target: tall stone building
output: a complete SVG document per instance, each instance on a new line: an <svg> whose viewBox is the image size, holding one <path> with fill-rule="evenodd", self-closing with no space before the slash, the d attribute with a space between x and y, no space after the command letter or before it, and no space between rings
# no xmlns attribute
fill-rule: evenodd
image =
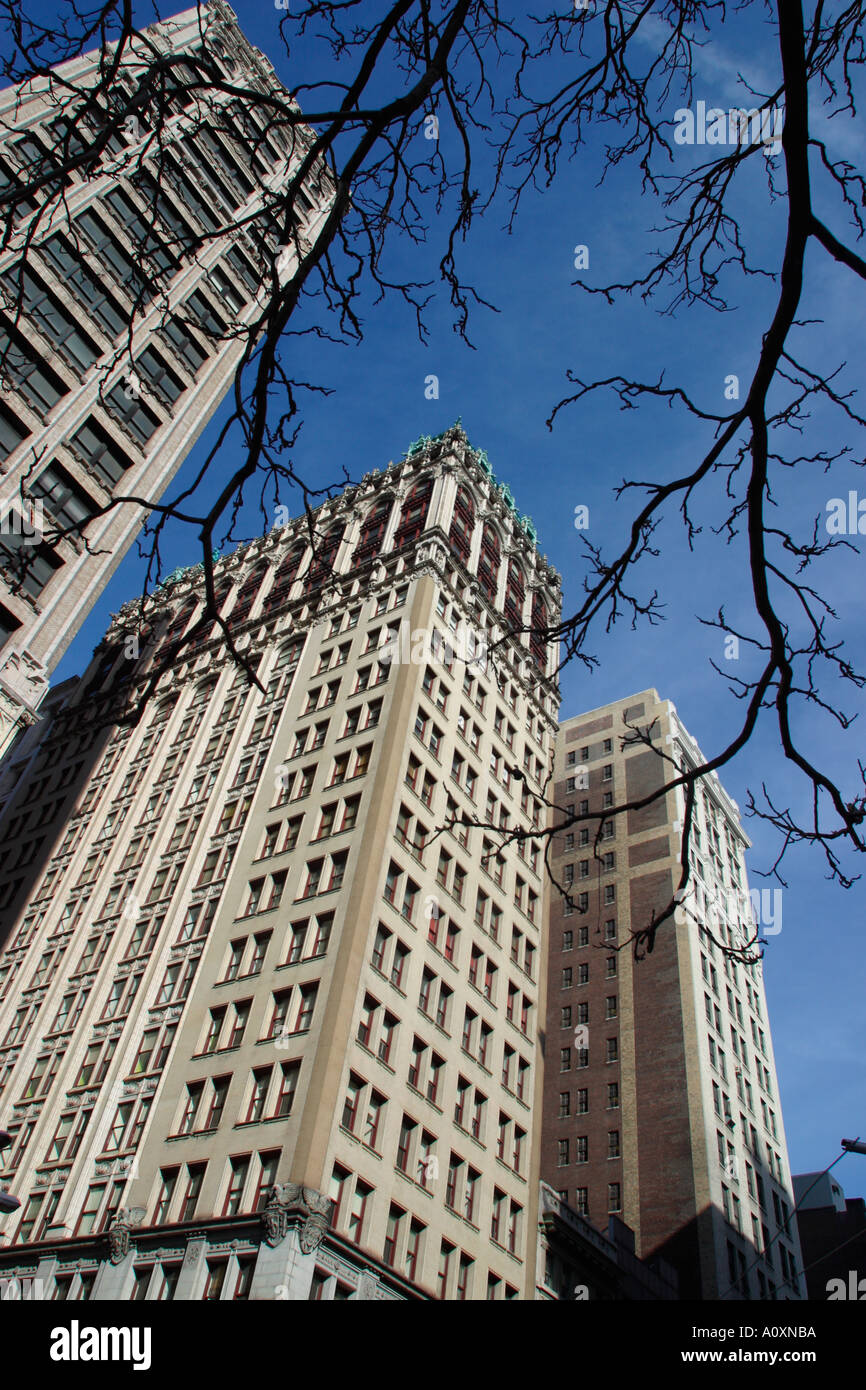
<svg viewBox="0 0 866 1390"><path fill-rule="evenodd" d="M0 1273L40 1278L50 1297L529 1299L535 1297L546 893L540 844L556 726L555 649L543 636L560 612L559 578L536 549L534 529L457 426L318 509L312 541L306 519L276 530L216 564L219 599L238 651L256 680L231 660L219 632L173 654L202 604L201 570L187 570L154 597L138 663L123 656L137 604L121 611L82 681L52 695L51 719L36 749L19 753L18 782L0 814L4 883L13 897L23 861L31 885L0 964L0 1122L16 1136L1 1181L23 1199L19 1218L6 1221ZM116 722L154 671L159 683L138 724Z"/></svg>
<svg viewBox="0 0 866 1390"><path fill-rule="evenodd" d="M682 787L612 818L605 812L647 798L682 768L697 767L704 759L670 702L647 690L562 722L557 739L554 787L563 832L555 837L550 865L558 887L551 896L543 1178L602 1231L613 1213L635 1231L637 1253L644 1261L660 1255L679 1271L681 1298L794 1299L805 1296L791 1182L760 963L740 964L723 955L719 945L740 946L754 934L744 857L748 843L735 805L713 773L698 784L690 851L693 888L677 915L660 926L652 950L637 962L627 940L669 904L680 880L681 831L686 807ZM771 936L782 920L764 899L762 930Z"/></svg>
<svg viewBox="0 0 866 1390"><path fill-rule="evenodd" d="M107 96L90 99L113 55L111 46L62 64L48 75L0 92L0 182L8 196L22 183L28 186L6 224L0 259L0 338L0 360L0 754L34 718L52 670L142 525L145 512L131 503L105 510L118 495L159 499L232 382L257 305L279 276L287 276L332 199L333 181L320 162L297 199L297 235L289 246L269 205L310 147L311 131L278 122L227 94L188 90L196 71L180 63L164 69L143 96L148 67L161 56L206 52L231 80L290 101L268 61L245 40L224 0L212 1L147 29L125 49ZM57 174L59 151L82 159L73 173Z"/></svg>

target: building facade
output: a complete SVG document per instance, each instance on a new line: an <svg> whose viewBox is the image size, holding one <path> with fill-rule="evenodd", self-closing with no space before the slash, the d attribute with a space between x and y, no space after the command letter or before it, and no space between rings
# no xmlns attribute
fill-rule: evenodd
<svg viewBox="0 0 866 1390"><path fill-rule="evenodd" d="M539 1217L539 1248L536 1298L540 1301L672 1301L678 1298L678 1280L675 1272L662 1258L645 1263L635 1256L634 1234L615 1214L609 1217L606 1232L602 1233L585 1218L579 1215L547 1184L542 1181Z"/></svg>
<svg viewBox="0 0 866 1390"><path fill-rule="evenodd" d="M866 1296L866 1201L862 1198L846 1198L838 1180L829 1172L813 1172L793 1176L794 1193L797 1203L796 1217L804 1262L804 1269L809 1299L815 1301L863 1301Z"/></svg>
<svg viewBox="0 0 866 1390"><path fill-rule="evenodd" d="M289 1297L535 1298L546 897L541 844L558 709L555 650L544 631L559 618L560 580L536 548L533 528L457 426L317 510L313 537L304 517L216 563L218 598L243 666L231 660L218 630L176 653L176 643L202 608L202 571L193 567L154 595L137 662L124 656L140 605L120 611L86 675L54 700L42 738L17 750L0 819L0 892L18 902L0 969L0 1123L16 1137L0 1181L23 1200L18 1219L6 1221L0 1272L58 1281L47 1287L105 1297ZM137 722L125 716L154 672L159 683Z"/></svg>
<svg viewBox="0 0 866 1390"><path fill-rule="evenodd" d="M648 800L680 768L699 767L702 755L671 704L650 689L562 722L557 739L554 796L563 829L553 844L547 1027L548 1036L542 1176L572 1206L603 1230L613 1213L635 1231L637 1254L644 1260L659 1254L678 1270L681 1298L793 1299L805 1296L791 1183L760 963L740 964L721 952L721 944L739 948L753 936L744 854L748 846L735 805L714 775L702 779L697 792L690 851L692 887L686 900L636 961L629 940L669 904L678 885L685 802L682 787ZM644 802L610 817L619 805Z"/></svg>
<svg viewBox="0 0 866 1390"><path fill-rule="evenodd" d="M327 169L314 166L297 199L297 235L287 247L271 205L310 147L311 131L272 120L227 94L186 90L196 71L178 64L162 70L163 92L140 96L163 56L206 52L230 79L279 96L297 112L264 56L248 44L224 0L213 1L149 28L128 46L111 81L110 98L90 99L113 55L110 46L65 63L48 75L0 92L0 175L6 195L25 185L6 222L0 260L0 386L0 754L33 721L56 663L141 527L146 511L133 503L111 506L118 496L158 500L231 385L252 320L277 277L286 277L332 200L333 184ZM60 152L80 163L52 178Z"/></svg>

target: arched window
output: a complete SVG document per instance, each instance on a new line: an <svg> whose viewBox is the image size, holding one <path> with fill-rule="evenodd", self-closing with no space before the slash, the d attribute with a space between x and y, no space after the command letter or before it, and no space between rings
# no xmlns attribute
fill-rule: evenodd
<svg viewBox="0 0 866 1390"><path fill-rule="evenodd" d="M352 566L354 568L372 558L380 552L392 507L391 499L380 503L369 511L362 526L358 542L353 555Z"/></svg>
<svg viewBox="0 0 866 1390"><path fill-rule="evenodd" d="M91 684L94 689L102 685L116 664L123 647L116 642L111 644L103 644L101 660L92 680Z"/></svg>
<svg viewBox="0 0 866 1390"><path fill-rule="evenodd" d="M226 601L233 586L230 580L225 579L218 582L215 586L215 611L222 616ZM217 636L222 634L223 630L215 620L209 631L202 634L200 641L210 640Z"/></svg>
<svg viewBox="0 0 866 1390"><path fill-rule="evenodd" d="M417 482L403 503L398 525L394 539L394 550L398 550L416 541L424 530L433 486L432 479Z"/></svg>
<svg viewBox="0 0 866 1390"><path fill-rule="evenodd" d="M311 561L304 592L308 594L322 583L333 571L335 558L345 531L345 523L339 523L334 526L322 537L317 537L313 556Z"/></svg>
<svg viewBox="0 0 866 1390"><path fill-rule="evenodd" d="M273 583L264 600L263 607L263 616L267 618L287 604L292 586L297 578L307 549L306 542L301 541L292 546L285 554L276 571Z"/></svg>
<svg viewBox="0 0 866 1390"><path fill-rule="evenodd" d="M242 584L231 611L230 620L232 627L237 627L247 619L260 589L267 570L266 564L259 564L249 572Z"/></svg>
<svg viewBox="0 0 866 1390"><path fill-rule="evenodd" d="M479 583L483 591L490 602L495 604L497 595L499 569L501 554L499 539L496 533L489 524L485 524L482 534L481 547L477 571Z"/></svg>
<svg viewBox="0 0 866 1390"><path fill-rule="evenodd" d="M217 677L213 676L205 679L197 688L194 694L192 702L193 706L197 707L207 703L210 699L217 684Z"/></svg>
<svg viewBox="0 0 866 1390"><path fill-rule="evenodd" d="M172 648L184 634L195 611L198 606L196 600L188 599L173 615L159 643L155 656L162 660L170 657ZM145 643L139 634L140 647L143 651Z"/></svg>
<svg viewBox="0 0 866 1390"><path fill-rule="evenodd" d="M465 489L460 487L455 500L454 511L449 536L449 541L452 549L458 556L464 565L468 565L471 547L472 534L475 522L475 508L471 494Z"/></svg>
<svg viewBox="0 0 866 1390"><path fill-rule="evenodd" d="M177 694L172 694L162 700L156 708L151 721L151 727L156 726L166 723L170 717L176 705L179 698Z"/></svg>
<svg viewBox="0 0 866 1390"><path fill-rule="evenodd" d="M162 645L166 646L176 641L182 636L197 605L195 600L189 600L175 613L163 637Z"/></svg>
<svg viewBox="0 0 866 1390"><path fill-rule="evenodd" d="M524 625L523 613L525 596L525 583L523 573L515 561L511 559L508 566L504 607L504 613L507 620L516 630Z"/></svg>
<svg viewBox="0 0 866 1390"><path fill-rule="evenodd" d="M533 599L532 608L532 630L530 634L530 650L533 657L538 663L542 671L546 674L547 662L547 649L550 641L544 635L549 623L546 605L540 594L536 594Z"/></svg>

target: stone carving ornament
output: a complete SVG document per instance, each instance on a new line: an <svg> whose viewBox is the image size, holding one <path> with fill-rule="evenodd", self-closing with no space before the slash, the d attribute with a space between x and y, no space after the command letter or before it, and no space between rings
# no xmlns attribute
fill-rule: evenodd
<svg viewBox="0 0 866 1390"><path fill-rule="evenodd" d="M266 1231L266 1243L271 1246L276 1246L284 1237L288 1229L288 1218L289 1210L297 1205L301 1190L300 1185L295 1183L274 1184L271 1190L263 1212L263 1220Z"/></svg>
<svg viewBox="0 0 866 1390"><path fill-rule="evenodd" d="M141 1222L145 1213L142 1207L125 1208L121 1207L117 1210L107 1233L111 1264L118 1264L123 1260L129 1251L131 1243L131 1233L134 1227L138 1226Z"/></svg>
<svg viewBox="0 0 866 1390"><path fill-rule="evenodd" d="M331 1200L314 1189L304 1187L296 1183L288 1182L273 1185L262 1215L266 1231L266 1243L274 1247L284 1238L288 1230L290 1213L297 1212L305 1217L299 1238L301 1249L304 1254L310 1254L320 1245L329 1225Z"/></svg>
<svg viewBox="0 0 866 1390"><path fill-rule="evenodd" d="M303 1199L307 1214L299 1239L301 1249L304 1254L310 1254L319 1247L330 1223L331 1199L314 1189L303 1188Z"/></svg>

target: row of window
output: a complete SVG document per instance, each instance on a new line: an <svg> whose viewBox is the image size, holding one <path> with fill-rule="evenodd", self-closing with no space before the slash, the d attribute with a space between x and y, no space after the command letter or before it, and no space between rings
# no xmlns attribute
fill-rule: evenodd
<svg viewBox="0 0 866 1390"><path fill-rule="evenodd" d="M591 755L594 758L603 755L609 755L613 752L612 739L606 738L602 741L601 754L595 752L591 752L590 746L582 746L579 753L579 760L577 750L571 750L566 753L566 766L570 768L575 766L578 761L582 764L589 763Z"/></svg>
<svg viewBox="0 0 866 1390"><path fill-rule="evenodd" d="M295 1035L307 1032L311 1026L320 981L313 981L272 992L267 1025L259 1041L274 1040L281 1041ZM210 1009L196 1055L204 1055L236 1049L243 1041L254 1001L250 998L216 1006Z"/></svg>
<svg viewBox="0 0 866 1390"><path fill-rule="evenodd" d="M589 1049L585 1047L562 1047L560 1051L560 1072L566 1072L572 1070L572 1050L574 1054L574 1065L576 1069L586 1069L589 1065ZM611 1064L619 1061L618 1038L613 1036L605 1039L605 1064Z"/></svg>
<svg viewBox="0 0 866 1390"><path fill-rule="evenodd" d="M587 1219L590 1215L589 1187L576 1187L572 1202L568 1189L560 1190L558 1194L563 1202L570 1203L578 1214ZM607 1214L618 1213L622 1211L622 1185L617 1182L607 1183Z"/></svg>
<svg viewBox="0 0 866 1390"><path fill-rule="evenodd" d="M368 1183L340 1165L335 1165L332 1175L330 1193L333 1203L332 1226L346 1234L355 1244L362 1245L372 1224L372 1211L377 1191ZM425 1253L427 1225L393 1201L389 1205L384 1245L382 1255L384 1262L414 1281L418 1281ZM439 1245L436 1281L437 1296L441 1299L459 1301L479 1296L480 1291L474 1288L475 1262L451 1241L442 1238ZM490 1236L493 1242L513 1254L521 1252L523 1208L496 1188L492 1198ZM515 1297L515 1291L491 1271L488 1275L486 1298ZM454 1211L456 1207L457 1170L449 1164L449 1183L454 1180ZM476 1173L471 1200L475 1203Z"/></svg>
<svg viewBox="0 0 866 1390"><path fill-rule="evenodd" d="M587 1114L590 1110L590 1097L589 1088L578 1088L574 1093L574 1115ZM611 1082L606 1084L606 1109L618 1109L620 1104L619 1082ZM558 1119L569 1118L572 1113L572 1091L559 1092Z"/></svg>
<svg viewBox="0 0 866 1390"><path fill-rule="evenodd" d="M568 1166L571 1161L577 1164L587 1163L589 1159L589 1141L588 1136L577 1136L573 1141L568 1138L558 1139L557 1144L557 1162L559 1167ZM611 1159L620 1159L621 1153L620 1130L609 1130L607 1136L607 1151L606 1158Z"/></svg>

